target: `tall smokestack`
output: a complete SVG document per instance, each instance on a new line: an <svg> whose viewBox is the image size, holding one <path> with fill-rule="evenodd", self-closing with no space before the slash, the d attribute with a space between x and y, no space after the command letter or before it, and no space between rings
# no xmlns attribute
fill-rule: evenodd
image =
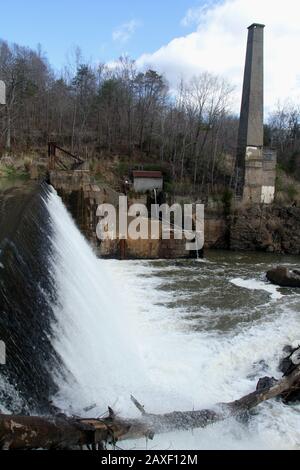
<svg viewBox="0 0 300 470"><path fill-rule="evenodd" d="M238 139L238 159L237 163L239 168L245 169L245 159L247 147L253 147L262 148L264 143L264 126L263 128L264 108L264 31L265 25L255 23L248 27L248 39L246 60L244 78L243 93L240 120Z"/></svg>

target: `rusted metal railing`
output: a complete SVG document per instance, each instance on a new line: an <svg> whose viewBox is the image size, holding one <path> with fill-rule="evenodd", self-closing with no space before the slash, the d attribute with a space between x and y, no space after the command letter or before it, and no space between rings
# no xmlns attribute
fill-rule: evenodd
<svg viewBox="0 0 300 470"><path fill-rule="evenodd" d="M59 167L64 169L65 170L74 170L84 163L84 161L79 157L64 149L56 144L56 142L49 142L48 145L49 168L50 171L56 169L58 165ZM63 153L64 157L66 157L72 160L73 160L73 165L72 163L71 168L68 167L62 159L62 157L57 154L57 150L62 153Z"/></svg>

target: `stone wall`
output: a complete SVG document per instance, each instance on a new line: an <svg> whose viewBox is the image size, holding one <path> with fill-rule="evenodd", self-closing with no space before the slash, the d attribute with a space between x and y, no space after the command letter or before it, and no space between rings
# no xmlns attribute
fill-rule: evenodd
<svg viewBox="0 0 300 470"><path fill-rule="evenodd" d="M283 207L275 204L269 205L258 204L246 206L242 203L236 202L231 215L225 215L223 206L213 209L207 208L205 214L205 249L228 249L246 251L261 251L292 254L300 254L300 207ZM63 172L64 174L53 173L50 181L56 188L80 229L92 245L98 255L105 258L154 259L171 259L195 257L197 252L189 253L186 249L186 240L162 240L161 234L159 240L128 240L124 242L120 240L108 240L101 242L97 239L96 228L98 221L96 214L98 205L104 203L111 203L117 207L119 194L107 187L92 184L88 174L84 172Z"/></svg>
<svg viewBox="0 0 300 470"><path fill-rule="evenodd" d="M206 212L205 219L205 249L226 249L228 246L228 226L226 218L221 211L220 213L215 213L211 214Z"/></svg>
<svg viewBox="0 0 300 470"><path fill-rule="evenodd" d="M109 203L118 208L119 199L118 201L119 194L114 191L105 185L92 184L89 172L83 171L69 172L55 171L50 173L50 182L55 188L61 197L80 230L91 244L97 255L103 258L148 259L157 259L188 258L192 256L197 256L195 251L193 254L186 250L186 239L178 240L162 240L162 231L160 226L160 240L131 240L108 239L101 242L97 237L96 228L99 221L96 215L97 209L100 204ZM138 200L130 202L147 202ZM149 220L149 234L151 224ZM116 229L118 233L118 222ZM130 223L130 217L127 222Z"/></svg>

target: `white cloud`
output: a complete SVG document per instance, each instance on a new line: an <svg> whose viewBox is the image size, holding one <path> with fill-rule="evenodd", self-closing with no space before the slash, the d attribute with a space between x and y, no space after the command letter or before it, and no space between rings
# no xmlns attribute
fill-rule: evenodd
<svg viewBox="0 0 300 470"><path fill-rule="evenodd" d="M114 30L112 34L113 39L115 42L119 42L123 44L127 42L135 32L140 25L140 22L134 19L121 25Z"/></svg>
<svg viewBox="0 0 300 470"><path fill-rule="evenodd" d="M217 3L193 10L189 10L182 21L182 25L189 25L194 22L198 23L196 31L181 37L176 38L153 53L142 55L138 60L138 65L142 67L149 66L155 67L167 77L172 85L176 84L180 78L184 77L188 78L205 70L226 77L236 87L235 110L238 111L240 105L247 36L247 27L254 22L265 24L265 101L267 110L275 106L278 100L293 99L300 99L300 68L298 59L300 44L300 0L222 0Z"/></svg>
<svg viewBox="0 0 300 470"><path fill-rule="evenodd" d="M198 25L201 20L203 16L209 9L213 7L214 2L211 0L211 1L204 4L198 7L190 8L187 11L185 15L181 21L181 25L185 27L191 26L194 25Z"/></svg>

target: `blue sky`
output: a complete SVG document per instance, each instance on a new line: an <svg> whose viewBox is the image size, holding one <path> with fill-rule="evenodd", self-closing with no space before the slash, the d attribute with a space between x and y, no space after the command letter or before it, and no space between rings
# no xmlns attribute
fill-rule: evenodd
<svg viewBox="0 0 300 470"><path fill-rule="evenodd" d="M40 42L50 61L56 68L60 68L65 61L67 53L78 46L82 49L85 57L97 61L108 61L116 58L123 53L127 53L135 58L146 52L152 52L175 37L190 30L180 24L188 8L201 5L202 0L9 0L0 0L1 8L1 18L6 19L1 24L0 37L8 41L35 48Z"/></svg>
<svg viewBox="0 0 300 470"><path fill-rule="evenodd" d="M137 61L137 65L141 70L150 67L164 74L174 90L182 78L187 80L205 71L224 77L234 86L236 92L233 105L237 112L240 106L242 84L247 38L247 27L254 22L265 24L265 97L266 109L272 109L287 99L300 103L300 68L294 54L300 49L300 0L223 0L0 0L1 29L0 38L35 48L40 43L50 62L58 72L68 60L74 63L74 51L76 46L80 47L86 60L93 63L111 62L123 54L128 54Z"/></svg>

